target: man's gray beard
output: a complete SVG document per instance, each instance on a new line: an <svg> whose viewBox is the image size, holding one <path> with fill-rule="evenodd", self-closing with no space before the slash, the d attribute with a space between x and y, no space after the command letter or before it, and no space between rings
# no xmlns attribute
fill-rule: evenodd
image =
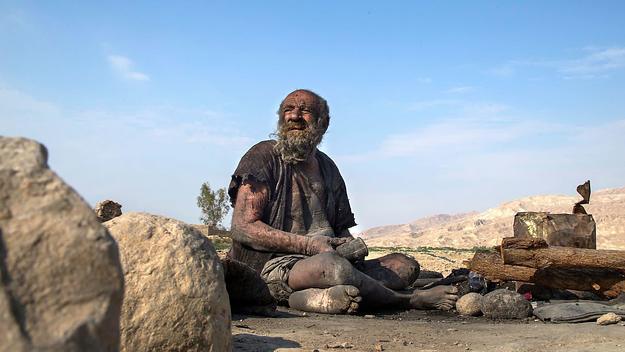
<svg viewBox="0 0 625 352"><path fill-rule="evenodd" d="M288 129L285 124L282 124L275 135L277 136L277 142L274 148L281 156L286 163L296 164L307 159L315 149L321 142L324 132L314 126L308 126L303 130L288 131Z"/></svg>

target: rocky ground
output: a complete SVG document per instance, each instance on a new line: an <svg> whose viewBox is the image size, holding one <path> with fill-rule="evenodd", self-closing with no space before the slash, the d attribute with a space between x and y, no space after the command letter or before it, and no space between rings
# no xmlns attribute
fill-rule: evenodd
<svg viewBox="0 0 625 352"><path fill-rule="evenodd" d="M234 315L232 325L234 351L389 351L441 351L503 351L519 352L524 351L556 352L561 351L625 351L625 323L607 326L599 326L594 323L562 324L549 324L534 320L512 321L492 321L485 318L463 317L450 313L435 311L412 311L397 313L347 316L308 314L281 308L278 317L274 318Z"/></svg>

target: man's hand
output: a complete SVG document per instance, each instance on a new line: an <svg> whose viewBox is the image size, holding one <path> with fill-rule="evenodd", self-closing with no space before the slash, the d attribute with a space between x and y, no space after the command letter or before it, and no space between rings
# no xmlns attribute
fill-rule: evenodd
<svg viewBox="0 0 625 352"><path fill-rule="evenodd" d="M311 236L313 237L308 237L304 254L312 256L313 255L326 252L334 252L336 247L347 242L350 239L346 238L335 238L324 236Z"/></svg>

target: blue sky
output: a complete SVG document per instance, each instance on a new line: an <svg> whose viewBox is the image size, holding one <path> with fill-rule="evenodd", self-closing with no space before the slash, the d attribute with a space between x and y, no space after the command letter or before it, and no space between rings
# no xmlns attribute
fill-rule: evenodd
<svg viewBox="0 0 625 352"><path fill-rule="evenodd" d="M49 147L51 167L92 204L107 198L121 202L125 211L147 211L197 223L200 213L194 202L202 182L224 188L241 155L254 143L268 137L275 127L277 105L286 94L297 88L313 89L328 100L333 118L321 148L335 159L346 181L359 229L409 221L432 214L483 210L514 198L537 194L574 194L575 185L591 178L594 188L625 187L625 1L412 2L322 1L303 3L290 1L148 2L108 2L104 5L0 0L0 135L35 138Z"/></svg>

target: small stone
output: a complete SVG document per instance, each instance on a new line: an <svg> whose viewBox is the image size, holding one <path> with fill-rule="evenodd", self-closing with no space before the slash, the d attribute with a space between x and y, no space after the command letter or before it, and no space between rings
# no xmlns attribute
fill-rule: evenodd
<svg viewBox="0 0 625 352"><path fill-rule="evenodd" d="M533 310L531 305L521 294L504 289L498 289L483 296L480 305L481 310L486 317L493 319L523 319L531 316Z"/></svg>
<svg viewBox="0 0 625 352"><path fill-rule="evenodd" d="M372 319L376 317L373 315L364 315L364 318L368 319Z"/></svg>
<svg viewBox="0 0 625 352"><path fill-rule="evenodd" d="M326 344L326 348L339 349L349 349L353 348L353 345L347 342L343 342L341 343L336 343Z"/></svg>
<svg viewBox="0 0 625 352"><path fill-rule="evenodd" d="M380 352L385 350L382 344L376 344L375 346L375 350L376 352Z"/></svg>
<svg viewBox="0 0 625 352"><path fill-rule="evenodd" d="M610 313L605 314L598 318L596 322L597 325L608 325L615 324L621 321L622 317L614 313L610 312Z"/></svg>
<svg viewBox="0 0 625 352"><path fill-rule="evenodd" d="M461 297L456 303L456 309L459 314L469 316L477 316L483 314L480 307L482 299L482 295L472 292Z"/></svg>
<svg viewBox="0 0 625 352"><path fill-rule="evenodd" d="M104 201L97 203L94 210L100 222L105 222L122 215L121 208L122 208L121 204L115 202L111 200L104 200Z"/></svg>

